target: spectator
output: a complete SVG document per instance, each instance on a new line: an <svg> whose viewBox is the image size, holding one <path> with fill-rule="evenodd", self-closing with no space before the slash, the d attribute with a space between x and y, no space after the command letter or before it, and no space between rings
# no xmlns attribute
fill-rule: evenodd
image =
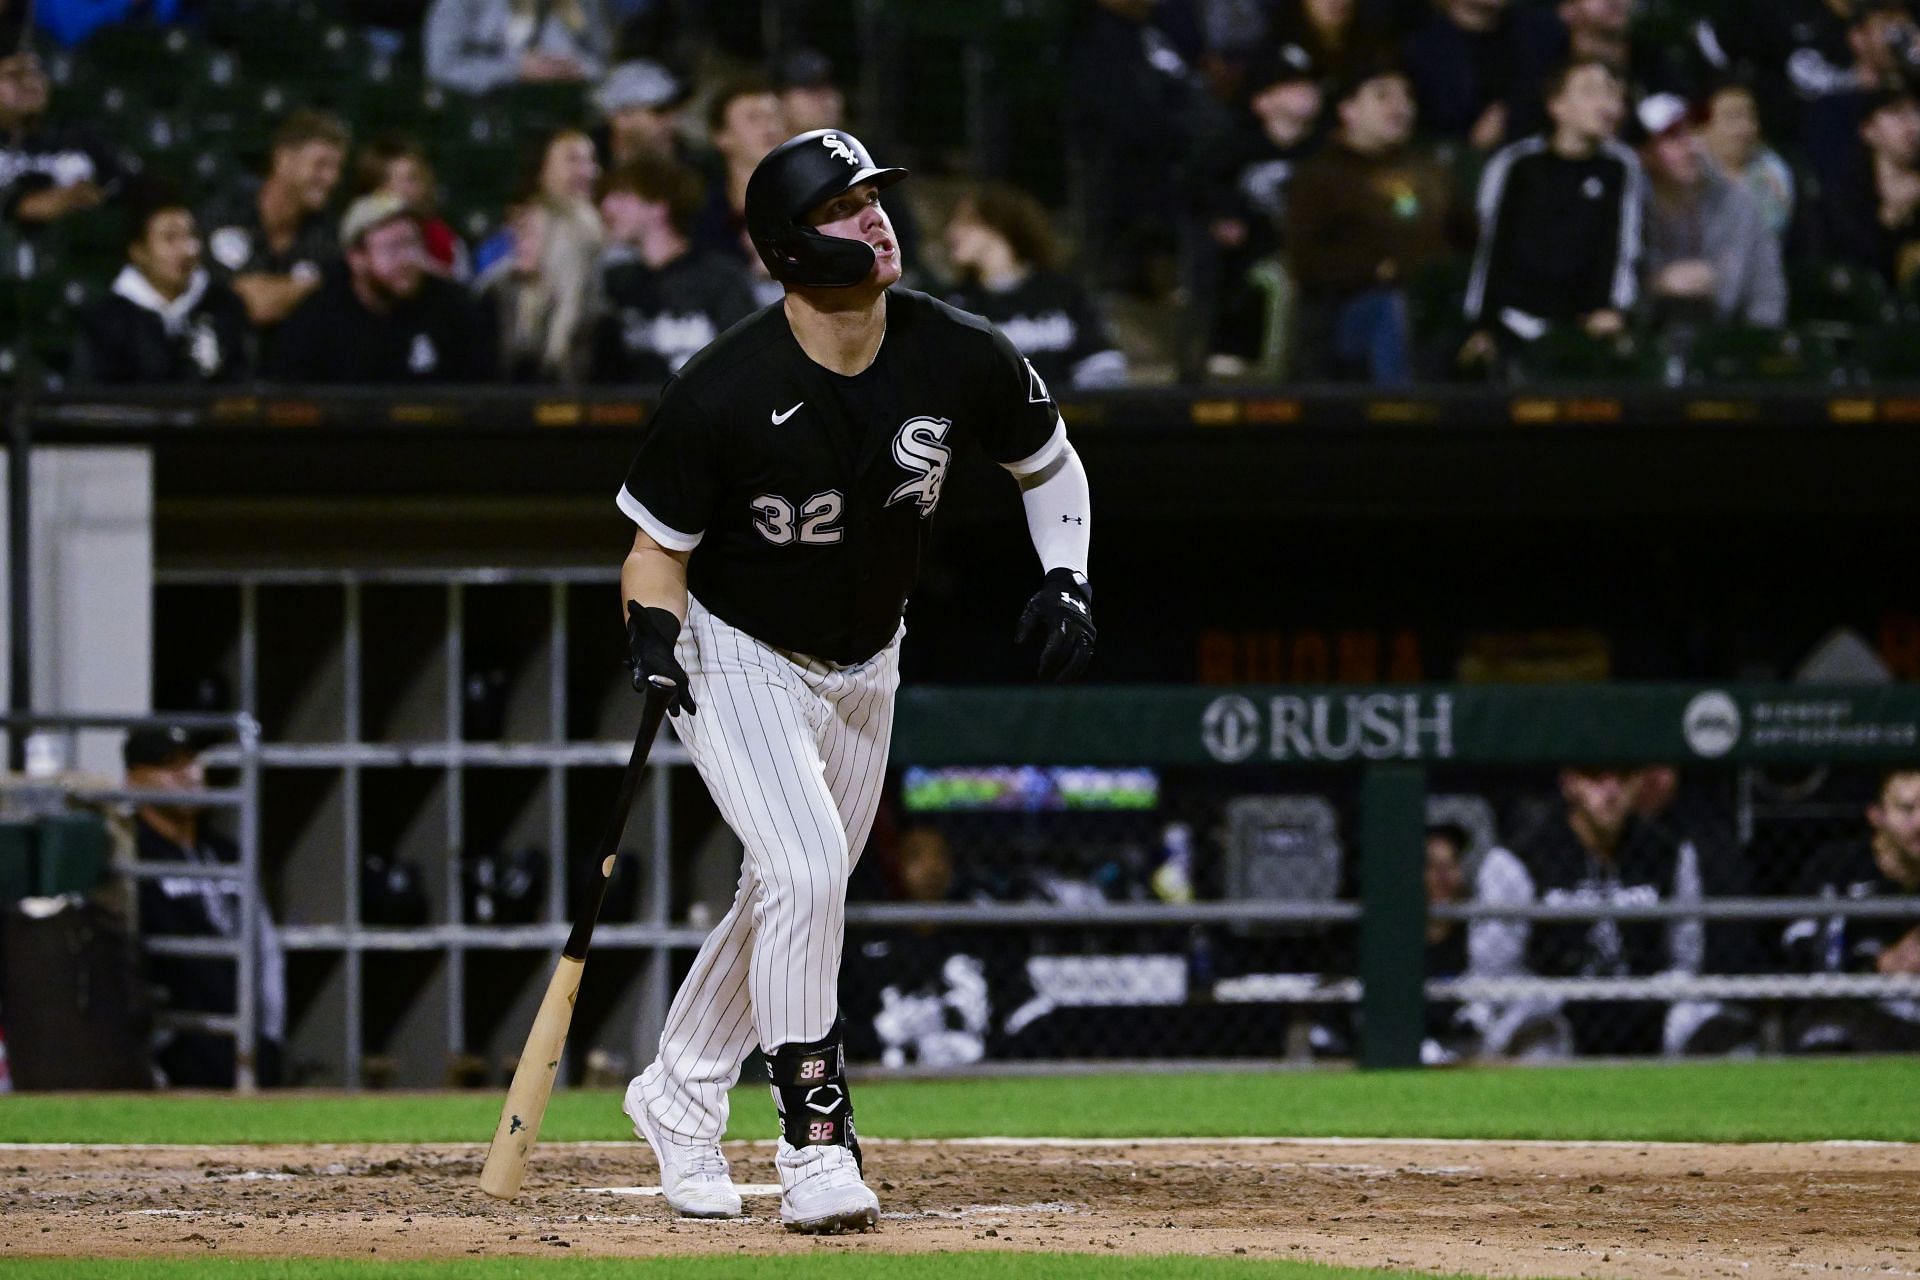
<svg viewBox="0 0 1920 1280"><path fill-rule="evenodd" d="M1322 76L1343 82L1367 67L1378 65L1393 52L1388 24L1360 14L1359 0L1281 0L1271 34L1282 63L1308 67ZM1249 81L1245 87L1256 92L1262 87Z"/></svg>
<svg viewBox="0 0 1920 1280"><path fill-rule="evenodd" d="M1768 229L1778 236L1785 235L1794 215L1795 181L1792 170L1776 151L1767 146L1762 136L1758 106L1752 90L1741 84L1727 83L1713 89L1707 100L1705 118L1699 136L1707 155L1723 174L1742 184L1759 203Z"/></svg>
<svg viewBox="0 0 1920 1280"><path fill-rule="evenodd" d="M846 95L837 82L832 61L816 49L799 46L777 59L771 71L771 80L779 95L789 131L794 134L825 128L843 128L846 123Z"/></svg>
<svg viewBox="0 0 1920 1280"><path fill-rule="evenodd" d="M1597 338L1620 333L1637 295L1637 264L1645 199L1643 173L1633 153L1613 140L1624 111L1623 85L1611 67L1592 61L1570 63L1548 84L1547 107L1554 125L1548 134L1514 143L1495 155L1483 176L1478 201L1481 237L1466 298L1465 315L1479 330L1464 353L1470 361L1490 359L1498 332L1502 342L1538 340L1552 324L1575 323Z"/></svg>
<svg viewBox="0 0 1920 1280"><path fill-rule="evenodd" d="M1421 1059L1431 1065L1484 1056L1532 1059L1567 1057L1572 1053L1571 1031L1555 998L1545 996L1509 1001L1430 1001ZM1425 885L1429 907L1470 902L1485 906L1528 906L1534 901L1533 883L1520 859L1502 847L1489 848L1477 860L1469 858L1473 844L1466 830L1448 823L1428 827L1425 840ZM1524 961L1531 930L1529 921L1486 916L1466 923L1428 916L1426 968L1427 978L1512 979L1531 977Z"/></svg>
<svg viewBox="0 0 1920 1280"><path fill-rule="evenodd" d="M1762 209L1746 187L1727 177L1705 156L1684 103L1671 95L1655 95L1642 102L1638 115L1649 136L1643 150L1649 193L1646 223L1644 276L1655 323L1693 328L1713 322L1777 328L1786 320L1787 289L1778 236L1767 227Z"/></svg>
<svg viewBox="0 0 1920 1280"><path fill-rule="evenodd" d="M1560 0L1558 14L1567 31L1567 55L1571 60L1600 62L1614 69L1624 79L1628 78L1632 53L1630 29L1634 0Z"/></svg>
<svg viewBox="0 0 1920 1280"><path fill-rule="evenodd" d="M638 159L614 173L605 183L599 206L611 248L602 283L607 308L594 325L592 375L594 382L661 385L721 332L756 310L748 274L735 261L710 252L693 250L688 232L704 192L698 175L670 160Z"/></svg>
<svg viewBox="0 0 1920 1280"><path fill-rule="evenodd" d="M243 304L227 286L212 279L201 265L201 243L191 211L176 192L156 186L142 193L128 220L127 263L114 280L110 294L89 308L80 320L74 346L72 377L77 384L190 384L241 381L250 375L252 332Z"/></svg>
<svg viewBox="0 0 1920 1280"><path fill-rule="evenodd" d="M1805 868L1794 895L1852 901L1920 895L1920 768L1890 770L1882 779L1873 803L1867 809L1869 836L1823 848ZM1833 917L1796 919L1783 931L1782 944L1790 970L1799 972L1920 976L1920 924L1914 918ZM1911 1052L1920 1048L1920 1002L1909 997L1807 1005L1791 1021L1789 1046L1806 1051Z"/></svg>
<svg viewBox="0 0 1920 1280"><path fill-rule="evenodd" d="M82 44L99 28L110 25L139 23L152 26L180 23L187 17L187 0L38 0L33 7L33 20L36 27L47 34L60 46L70 48Z"/></svg>
<svg viewBox="0 0 1920 1280"><path fill-rule="evenodd" d="M1313 65L1297 46L1288 46L1276 57L1256 62L1247 73L1248 109L1220 165L1209 195L1209 230L1215 246L1217 293L1208 370L1219 376L1237 375L1258 358L1263 374L1283 376L1289 317L1293 308L1292 281L1280 256L1285 246L1287 194L1298 167L1318 145L1323 96Z"/></svg>
<svg viewBox="0 0 1920 1280"><path fill-rule="evenodd" d="M116 191L121 181L121 165L109 147L85 129L65 124L49 125L45 120L51 96L49 82L36 54L24 49L0 58L0 209L9 220L30 226L47 225L94 209Z"/></svg>
<svg viewBox="0 0 1920 1280"><path fill-rule="evenodd" d="M436 0L428 14L425 35L425 67L429 79L446 89L480 95L513 85L594 81L604 73L612 48L612 34L602 0Z"/></svg>
<svg viewBox="0 0 1920 1280"><path fill-rule="evenodd" d="M1207 132L1207 97L1186 62L1165 35L1148 21L1156 0L1092 0L1069 42L1067 75L1069 162L1077 224L1076 239L1083 260L1102 276L1101 283L1152 293L1164 291L1166 274L1188 206L1180 195L1191 157Z"/></svg>
<svg viewBox="0 0 1920 1280"><path fill-rule="evenodd" d="M1008 185L987 184L961 197L947 226L948 258L962 281L945 299L954 306L986 317L1001 329L1048 385L1094 387L1121 384L1126 378L1126 359L1115 347L1092 301L1077 280L1061 269L1059 246L1045 210L1029 195Z"/></svg>
<svg viewBox="0 0 1920 1280"><path fill-rule="evenodd" d="M428 272L419 220L408 206L392 195L370 195L354 201L341 223L340 240L345 247L345 273L336 273L297 308L282 327L271 348L268 372L275 381L303 384L394 385L490 381L494 376L493 337L465 290Z"/></svg>
<svg viewBox="0 0 1920 1280"><path fill-rule="evenodd" d="M512 216L512 246L507 256L489 266L476 281L475 290L488 301L498 324L501 369L511 381L578 383L587 371L593 325L599 313L599 269L603 231L592 199L598 173L590 139L578 130L559 129L530 153L532 164L522 177L521 197Z"/></svg>
<svg viewBox="0 0 1920 1280"><path fill-rule="evenodd" d="M406 135L392 132L380 135L363 146L357 156L350 194L353 198L374 194L390 194L416 211L420 221L430 271L445 278L463 282L471 276L471 261L464 241L438 211L438 181L426 153L418 142Z"/></svg>
<svg viewBox="0 0 1920 1280"><path fill-rule="evenodd" d="M746 265L759 259L747 240L744 207L746 184L759 160L790 135L779 98L764 80L752 77L736 79L721 86L709 102L707 121L709 138L723 166L694 222L692 238L695 246L730 257Z"/></svg>
<svg viewBox="0 0 1920 1280"><path fill-rule="evenodd" d="M1564 56L1566 34L1553 12L1542 6L1514 6L1510 0L1433 0L1432 12L1403 41L1402 52L1424 129L1435 137L1466 142L1478 151L1490 151L1529 127L1528 101L1543 70Z"/></svg>
<svg viewBox="0 0 1920 1280"><path fill-rule="evenodd" d="M1634 771L1607 767L1568 769L1559 775L1563 808L1515 844L1543 903L1594 907L1665 902L1698 902L1702 896L1697 850L1634 814L1641 780ZM1528 969L1541 976L1611 978L1698 974L1703 966L1704 934L1699 920L1629 921L1605 917L1593 920L1539 922L1531 931L1527 953ZM1568 1001L1564 1007L1580 1054L1617 1054L1685 1050L1667 1030L1668 1010L1655 1000L1632 1001Z"/></svg>
<svg viewBox="0 0 1920 1280"><path fill-rule="evenodd" d="M605 170L611 171L643 158L677 161L685 158L679 131L686 94L685 86L668 70L654 61L638 59L618 64L593 94L593 104L604 118L603 135L595 140Z"/></svg>
<svg viewBox="0 0 1920 1280"><path fill-rule="evenodd" d="M137 892L138 921L142 937L192 937L236 939L241 937L243 900L239 890L204 878L182 876L140 880ZM135 852L139 861L203 866L238 863L241 853L233 841L201 824L202 807L191 803L164 804L146 803L135 810ZM253 916L257 1045L250 1046L262 1084L279 1084L286 1015L285 957L261 887L254 886L256 907ZM193 791L207 787L199 743L183 729L148 728L131 731L122 747L128 788L146 791ZM230 960L148 954L148 977L164 992L166 1009L231 1017L237 1010L236 966ZM162 1038L155 1058L169 1085L206 1088L233 1087L235 1046L229 1037L179 1030Z"/></svg>
<svg viewBox="0 0 1920 1280"><path fill-rule="evenodd" d="M256 328L275 327L321 285L322 265L336 255L336 241L325 211L340 178L349 139L343 123L329 114L302 110L291 113L276 130L270 146L267 177L258 187L215 205L201 220L209 231L208 254L244 303Z"/></svg>
<svg viewBox="0 0 1920 1280"><path fill-rule="evenodd" d="M1466 239L1465 222L1447 174L1438 164L1409 147L1416 117L1410 82L1398 69L1384 68L1360 73L1331 96L1336 129L1327 147L1300 166L1289 193L1289 261L1300 295L1296 311L1299 375L1311 379L1366 379L1383 386L1406 386L1414 373L1405 282L1421 268L1441 258Z"/></svg>
<svg viewBox="0 0 1920 1280"><path fill-rule="evenodd" d="M1908 90L1892 90L1873 96L1859 129L1866 148L1866 162L1855 178L1840 188L1820 191L1816 235L1824 256L1850 261L1876 271L1894 285L1904 285L1920 268L1920 105Z"/></svg>

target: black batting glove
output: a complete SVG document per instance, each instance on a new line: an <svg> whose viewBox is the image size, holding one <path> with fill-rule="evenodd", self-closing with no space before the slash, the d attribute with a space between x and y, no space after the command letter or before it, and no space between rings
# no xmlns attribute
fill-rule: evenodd
<svg viewBox="0 0 1920 1280"><path fill-rule="evenodd" d="M670 715L677 716L681 710L696 715L697 709L690 694L690 682L686 672L674 655L674 648L681 626L680 622L669 610L644 606L636 601L627 601L628 664L634 690L644 694L657 687L668 696L667 709Z"/></svg>
<svg viewBox="0 0 1920 1280"><path fill-rule="evenodd" d="M1025 643L1031 635L1040 634L1043 644L1038 670L1042 679L1058 682L1078 680L1091 658L1097 634L1091 615L1091 587L1084 576L1063 567L1047 572L1040 589L1032 596L1022 613L1016 633L1016 643Z"/></svg>

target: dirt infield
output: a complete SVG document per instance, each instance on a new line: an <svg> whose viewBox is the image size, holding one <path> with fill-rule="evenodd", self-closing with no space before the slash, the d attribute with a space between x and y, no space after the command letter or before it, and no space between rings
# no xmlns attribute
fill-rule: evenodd
<svg viewBox="0 0 1920 1280"><path fill-rule="evenodd" d="M1920 1146L1704 1146L1321 1142L870 1143L866 1159L886 1215L876 1234L814 1241L781 1231L774 1199L749 1198L746 1222L677 1221L658 1198L586 1191L657 1181L640 1147L545 1145L520 1199L508 1205L487 1200L475 1183L485 1150L480 1146L119 1148L16 1147L0 1151L0 1256L300 1255L458 1258L469 1255L552 1254L627 1256L849 1249L1235 1254L1505 1276L1796 1276L1831 1268L1920 1276ZM738 1181L775 1181L767 1144L729 1144Z"/></svg>

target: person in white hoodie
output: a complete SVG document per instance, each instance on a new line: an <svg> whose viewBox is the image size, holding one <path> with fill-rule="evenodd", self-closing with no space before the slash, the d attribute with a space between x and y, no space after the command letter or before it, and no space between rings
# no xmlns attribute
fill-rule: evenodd
<svg viewBox="0 0 1920 1280"><path fill-rule="evenodd" d="M77 384L172 385L234 382L249 379L254 369L253 333L244 304L231 288L212 277L201 264L202 242L192 212L176 192L155 184L133 201L128 222L127 260L108 293L80 316L71 361L70 380Z"/></svg>

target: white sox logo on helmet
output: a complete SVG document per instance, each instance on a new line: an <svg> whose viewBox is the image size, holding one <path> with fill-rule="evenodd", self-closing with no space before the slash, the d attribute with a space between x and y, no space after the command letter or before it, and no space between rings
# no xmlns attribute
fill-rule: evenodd
<svg viewBox="0 0 1920 1280"><path fill-rule="evenodd" d="M860 164L859 158L837 134L829 133L821 137L821 143L833 154L851 166L858 168Z"/></svg>

